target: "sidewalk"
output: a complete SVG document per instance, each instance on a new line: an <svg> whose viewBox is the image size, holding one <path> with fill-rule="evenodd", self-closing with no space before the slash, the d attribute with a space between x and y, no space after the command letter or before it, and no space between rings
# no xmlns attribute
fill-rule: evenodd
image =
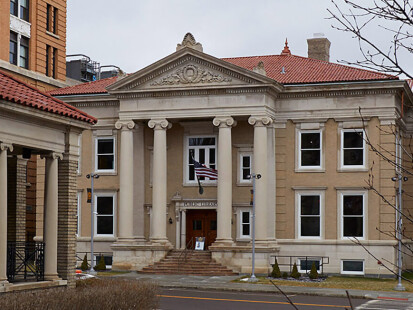
<svg viewBox="0 0 413 310"><path fill-rule="evenodd" d="M133 279L137 279L145 281L153 281L159 284L159 286L166 288L185 288L211 290L250 292L269 292L280 294L273 285L246 283L233 283L232 280L239 278L239 276L202 276L180 275L168 275L146 274L142 274L134 272L129 273L120 275L114 275L113 277ZM289 294L324 296L339 297L346 297L346 293L344 289L304 287L290 286L280 286L284 293ZM385 299L390 299L408 301L413 301L413 293L378 291L374 291L356 290L348 289L349 293L352 298Z"/></svg>

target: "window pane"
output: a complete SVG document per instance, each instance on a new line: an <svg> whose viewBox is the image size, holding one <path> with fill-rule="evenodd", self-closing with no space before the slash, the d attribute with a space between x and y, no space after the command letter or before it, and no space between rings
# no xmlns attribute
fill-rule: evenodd
<svg viewBox="0 0 413 310"><path fill-rule="evenodd" d="M243 169L243 173L242 171L243 175L242 176L243 180L247 180L251 179L249 177L251 174L251 172L249 168Z"/></svg>
<svg viewBox="0 0 413 310"><path fill-rule="evenodd" d="M200 164L205 164L205 149L199 149L199 155L198 162L202 163Z"/></svg>
<svg viewBox="0 0 413 310"><path fill-rule="evenodd" d="M10 47L9 54L9 62L12 64L17 65L17 36L16 34L11 32L10 35L10 44L9 49Z"/></svg>
<svg viewBox="0 0 413 310"><path fill-rule="evenodd" d="M242 227L242 235L247 236L251 235L250 234L250 224L243 224Z"/></svg>
<svg viewBox="0 0 413 310"><path fill-rule="evenodd" d="M215 148L210 148L209 151L209 160L210 164L215 164L216 160L215 159Z"/></svg>
<svg viewBox="0 0 413 310"><path fill-rule="evenodd" d="M17 0L11 0L10 3L10 14L15 15L13 16L17 16Z"/></svg>
<svg viewBox="0 0 413 310"><path fill-rule="evenodd" d="M302 218L301 216L301 236L320 236L320 218L318 217L307 217L303 216Z"/></svg>
<svg viewBox="0 0 413 310"><path fill-rule="evenodd" d="M344 148L350 148L363 147L363 133L361 132L344 132Z"/></svg>
<svg viewBox="0 0 413 310"><path fill-rule="evenodd" d="M311 270L312 264L315 263L315 266L318 271L320 268L320 261L318 260L312 260L308 259L306 260L305 258L301 258L300 261L300 269L303 270Z"/></svg>
<svg viewBox="0 0 413 310"><path fill-rule="evenodd" d="M97 197L97 211L98 215L102 215L103 214L108 215L112 215L113 213L113 197L111 196L107 197Z"/></svg>
<svg viewBox="0 0 413 310"><path fill-rule="evenodd" d="M301 133L301 149L315 149L320 148L320 133Z"/></svg>
<svg viewBox="0 0 413 310"><path fill-rule="evenodd" d="M113 217L111 216L98 216L97 219L97 234L113 234Z"/></svg>
<svg viewBox="0 0 413 310"><path fill-rule="evenodd" d="M250 167L250 156L242 156L242 166L245 168Z"/></svg>
<svg viewBox="0 0 413 310"><path fill-rule="evenodd" d="M22 45L20 45L20 57L19 66L23 68L28 68L28 48Z"/></svg>
<svg viewBox="0 0 413 310"><path fill-rule="evenodd" d="M359 272L363 272L363 261L343 261L343 271L350 271Z"/></svg>
<svg viewBox="0 0 413 310"><path fill-rule="evenodd" d="M29 21L29 1L27 0L20 0L20 18L26 21Z"/></svg>
<svg viewBox="0 0 413 310"><path fill-rule="evenodd" d="M320 198L318 195L310 196L303 196L305 195L301 196L301 215L319 215L320 213Z"/></svg>
<svg viewBox="0 0 413 310"><path fill-rule="evenodd" d="M363 237L363 218L361 217L344 217L343 222L344 220L344 231L343 235L346 237Z"/></svg>
<svg viewBox="0 0 413 310"><path fill-rule="evenodd" d="M250 213L248 212L242 212L242 223L249 223L250 221Z"/></svg>
<svg viewBox="0 0 413 310"><path fill-rule="evenodd" d="M320 150L305 150L301 151L301 166L319 166L320 164Z"/></svg>
<svg viewBox="0 0 413 310"><path fill-rule="evenodd" d="M195 180L195 170L193 165L189 166L189 180Z"/></svg>
<svg viewBox="0 0 413 310"><path fill-rule="evenodd" d="M361 195L356 195L354 196L343 196L343 214L346 215L363 215L363 196Z"/></svg>
<svg viewBox="0 0 413 310"><path fill-rule="evenodd" d="M200 220L193 220L193 230L202 230L202 221Z"/></svg>
<svg viewBox="0 0 413 310"><path fill-rule="evenodd" d="M193 146L210 145L215 145L215 138L213 137L208 137L204 138L189 138L189 146Z"/></svg>
<svg viewBox="0 0 413 310"><path fill-rule="evenodd" d="M344 150L344 165L363 165L363 149L352 149L350 150Z"/></svg>
<svg viewBox="0 0 413 310"><path fill-rule="evenodd" d="M98 170L105 170L110 169L110 170L114 169L114 156L112 155L99 155L98 158Z"/></svg>
<svg viewBox="0 0 413 310"><path fill-rule="evenodd" d="M113 149L114 143L113 139L99 139L98 142L98 154L112 154L114 153Z"/></svg>

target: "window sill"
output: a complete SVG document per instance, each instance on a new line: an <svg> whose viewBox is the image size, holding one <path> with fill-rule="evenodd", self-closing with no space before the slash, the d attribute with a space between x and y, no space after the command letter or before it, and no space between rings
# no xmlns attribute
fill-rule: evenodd
<svg viewBox="0 0 413 310"><path fill-rule="evenodd" d="M337 172L367 172L370 170L364 166L356 167L352 166L354 167L339 167L337 170Z"/></svg>
<svg viewBox="0 0 413 310"><path fill-rule="evenodd" d="M201 182L202 187L217 187L217 182L211 183L203 183L202 179ZM183 186L186 187L197 187L199 186L198 183L183 183Z"/></svg>
<svg viewBox="0 0 413 310"><path fill-rule="evenodd" d="M98 174L101 176L115 176L117 175L117 171L96 171L93 173Z"/></svg>
<svg viewBox="0 0 413 310"><path fill-rule="evenodd" d="M296 168L295 171L297 173L325 173L325 169L323 168Z"/></svg>
<svg viewBox="0 0 413 310"><path fill-rule="evenodd" d="M242 238L236 238L236 241L239 242L243 242L247 243L251 242L251 238L249 237L244 237Z"/></svg>
<svg viewBox="0 0 413 310"><path fill-rule="evenodd" d="M243 187L252 187L252 182L238 182L237 181L236 186Z"/></svg>
<svg viewBox="0 0 413 310"><path fill-rule="evenodd" d="M47 34L57 39L61 39L59 38L61 37L49 31L46 31L46 35Z"/></svg>

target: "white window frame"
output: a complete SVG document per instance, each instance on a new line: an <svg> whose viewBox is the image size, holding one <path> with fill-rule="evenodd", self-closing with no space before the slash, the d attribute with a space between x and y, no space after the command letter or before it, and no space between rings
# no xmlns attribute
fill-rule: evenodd
<svg viewBox="0 0 413 310"><path fill-rule="evenodd" d="M237 231L238 241L249 241L251 240L252 228L252 208L250 207L245 207L243 208L239 208L237 212L237 219L238 224L237 227ZM244 212L248 212L249 214L250 235L243 235L243 227L242 214Z"/></svg>
<svg viewBox="0 0 413 310"><path fill-rule="evenodd" d="M23 69L29 70L30 68L30 63L29 65L30 57L30 37L28 37L14 30L9 30L12 32L14 32L17 36L17 51L16 55L17 59L17 63L16 66ZM28 52L27 58L28 64L27 68L21 65L21 41L22 37L24 37L29 40L29 46L27 46L27 54Z"/></svg>
<svg viewBox="0 0 413 310"><path fill-rule="evenodd" d="M312 130L297 129L296 132L296 142L297 140L296 149L296 156L297 160L296 165L298 171L323 171L324 169L324 162L323 141L323 127L322 129ZM306 134L304 133L319 133L320 141L320 146L319 150L320 154L320 165L310 166L302 166L301 163L302 156L301 141L302 134Z"/></svg>
<svg viewBox="0 0 413 310"><path fill-rule="evenodd" d="M184 169L184 185L190 185L197 186L198 182L195 174L195 180L189 180L189 149L192 148L199 149L203 148L208 150L213 147L215 148L215 170L218 166L218 149L217 151L218 145L218 137L214 134L209 135L191 135L185 136L184 141L184 161L183 165ZM206 146L189 146L189 138L215 138L215 146ZM208 185L216 185L218 180L208 180L206 179L201 181L203 185L207 184ZM209 159L209 151L205 151L205 159ZM195 149L194 159L198 161L198 157ZM209 168L208 164L205 165Z"/></svg>
<svg viewBox="0 0 413 310"><path fill-rule="evenodd" d="M101 237L115 237L116 235L116 225L117 221L116 217L117 207L117 196L116 192L95 192L94 195L94 236ZM97 211L97 198L100 197L113 197L113 211L112 215L113 219L113 233L111 234L98 234L97 231L97 220L98 216Z"/></svg>
<svg viewBox="0 0 413 310"><path fill-rule="evenodd" d="M243 157L248 156L250 157L250 174L252 173L253 169L253 152L252 150L250 151L240 151L238 155L238 180L239 184L242 184L251 185L252 181L251 182L251 178L247 179L244 179L243 176L243 169L245 168L243 165Z"/></svg>
<svg viewBox="0 0 413 310"><path fill-rule="evenodd" d="M364 129L360 128L353 128L351 129L341 129L340 136L340 169L343 170L365 170L367 169L366 164L367 166L367 149L366 145L365 136L366 134ZM363 147L363 164L361 165L344 165L344 134L347 132L361 132L363 136L362 135Z"/></svg>
<svg viewBox="0 0 413 310"><path fill-rule="evenodd" d="M95 148L94 152L95 166L95 172L103 174L114 174L116 173L117 155L117 149L116 136L97 136L99 137L95 137ZM112 139L113 141L113 154L114 158L113 167L112 169L98 169L98 141L101 140L106 140L108 139Z"/></svg>
<svg viewBox="0 0 413 310"><path fill-rule="evenodd" d="M297 268L299 273L306 273L311 271L311 267L310 265L310 269L306 270L305 269L301 269L301 261L305 261L305 257L300 257L299 259L298 257L296 264L297 264ZM320 259L314 259L311 257L306 261L312 261L310 262L317 261L319 262L319 269L318 267L317 272L320 272L321 267L322 263L322 260Z"/></svg>
<svg viewBox="0 0 413 310"><path fill-rule="evenodd" d="M83 192L79 191L77 193L77 211L76 215L77 221L77 228L76 235L78 238L81 234L81 215L82 197L82 193Z"/></svg>
<svg viewBox="0 0 413 310"><path fill-rule="evenodd" d="M341 267L340 272L341 274L356 275L364 275L365 273L365 263L364 259L342 259L340 262ZM344 263L344 261L351 261L362 262L363 264L363 271L359 272L360 271L344 271L343 267Z"/></svg>
<svg viewBox="0 0 413 310"><path fill-rule="evenodd" d="M324 238L324 212L325 190L314 190L308 189L306 190L297 190L295 194L296 216L296 233L297 239L320 239ZM320 196L319 202L320 201L319 211L320 225L320 236L301 236L301 196Z"/></svg>
<svg viewBox="0 0 413 310"><path fill-rule="evenodd" d="M340 207L339 217L338 222L340 226L339 231L340 236L339 234L340 239L344 240L348 240L350 238L354 238L351 236L344 236L344 216L343 211L344 213L343 202L344 196L363 196L363 216L362 214L363 222L362 220L363 226L363 234L360 238L356 236L357 239L362 240L366 240L367 238L367 204L368 206L367 191L365 190L342 190L338 192L338 203Z"/></svg>

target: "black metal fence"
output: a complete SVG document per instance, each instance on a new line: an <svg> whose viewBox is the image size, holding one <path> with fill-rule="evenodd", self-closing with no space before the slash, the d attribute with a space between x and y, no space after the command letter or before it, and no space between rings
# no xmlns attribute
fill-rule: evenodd
<svg viewBox="0 0 413 310"><path fill-rule="evenodd" d="M44 252L45 244L42 242L8 242L7 247L7 276L9 282L26 281L44 281Z"/></svg>

